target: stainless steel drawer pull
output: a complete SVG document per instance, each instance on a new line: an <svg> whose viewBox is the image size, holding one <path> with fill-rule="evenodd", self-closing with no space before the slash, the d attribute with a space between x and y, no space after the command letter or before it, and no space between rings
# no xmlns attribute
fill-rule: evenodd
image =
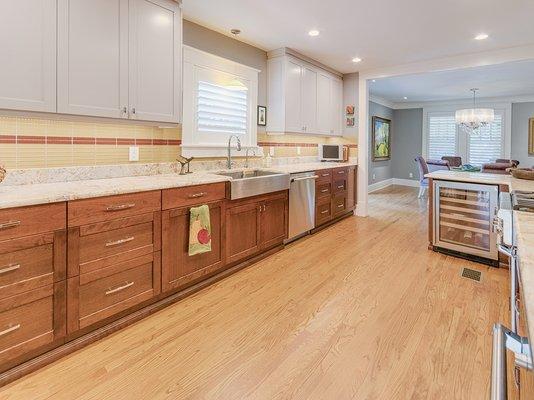
<svg viewBox="0 0 534 400"><path fill-rule="evenodd" d="M322 214L326 214L330 211L329 210L325 210L320 213Z"/></svg>
<svg viewBox="0 0 534 400"><path fill-rule="evenodd" d="M338 171L338 174L345 174L345 171Z"/></svg>
<svg viewBox="0 0 534 400"><path fill-rule="evenodd" d="M192 194L187 197L192 198L199 198L204 196L208 194L206 192L202 192L200 193Z"/></svg>
<svg viewBox="0 0 534 400"><path fill-rule="evenodd" d="M6 266L1 268L0 271L0 275L10 272L20 269L21 265L19 264L10 264Z"/></svg>
<svg viewBox="0 0 534 400"><path fill-rule="evenodd" d="M331 176L330 175L329 173L325 173L325 174L320 175L323 177Z"/></svg>
<svg viewBox="0 0 534 400"><path fill-rule="evenodd" d="M0 331L0 337L3 336L4 336L17 330L20 329L21 325L19 324L12 326L2 331Z"/></svg>
<svg viewBox="0 0 534 400"><path fill-rule="evenodd" d="M108 247L116 246L119 245L127 243L132 241L136 238L133 236L122 239L121 239L114 241L107 242L105 246Z"/></svg>
<svg viewBox="0 0 534 400"><path fill-rule="evenodd" d="M108 206L106 209L106 211L119 211L133 208L134 206L135 208L135 203L127 203L129 204L114 205Z"/></svg>
<svg viewBox="0 0 534 400"><path fill-rule="evenodd" d="M336 207L341 208L345 207L344 206L344 204L340 204Z"/></svg>
<svg viewBox="0 0 534 400"><path fill-rule="evenodd" d="M123 285L116 288L110 289L105 292L106 295L108 295L116 293L124 290L134 285L134 284L133 280L132 282L128 282Z"/></svg>
<svg viewBox="0 0 534 400"><path fill-rule="evenodd" d="M323 193L325 193L329 191L329 189L324 189L320 191Z"/></svg>
<svg viewBox="0 0 534 400"><path fill-rule="evenodd" d="M339 185L341 186L337 186L338 189L344 189L344 185Z"/></svg>
<svg viewBox="0 0 534 400"><path fill-rule="evenodd" d="M16 227L21 225L21 221L7 221L9 222L0 223L0 230Z"/></svg>

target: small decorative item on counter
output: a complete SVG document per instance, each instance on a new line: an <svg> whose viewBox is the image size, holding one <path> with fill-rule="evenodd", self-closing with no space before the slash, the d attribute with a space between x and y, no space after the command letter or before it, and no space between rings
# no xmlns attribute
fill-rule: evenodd
<svg viewBox="0 0 534 400"><path fill-rule="evenodd" d="M190 221L189 244L188 252L189 256L205 253L211 251L211 236L210 213L208 204L197 207L192 207L190 210Z"/></svg>
<svg viewBox="0 0 534 400"><path fill-rule="evenodd" d="M190 163L194 158L195 157L187 158L183 157L179 155L177 158L177 160L181 165L181 169L179 175L184 175L192 173L190 170ZM186 165L187 167L187 172L186 169Z"/></svg>
<svg viewBox="0 0 534 400"><path fill-rule="evenodd" d="M0 166L0 183L4 180L7 173L6 169L1 165Z"/></svg>
<svg viewBox="0 0 534 400"><path fill-rule="evenodd" d="M506 171L510 172L513 177L518 179L533 180L534 180L534 169L528 168L511 168Z"/></svg>

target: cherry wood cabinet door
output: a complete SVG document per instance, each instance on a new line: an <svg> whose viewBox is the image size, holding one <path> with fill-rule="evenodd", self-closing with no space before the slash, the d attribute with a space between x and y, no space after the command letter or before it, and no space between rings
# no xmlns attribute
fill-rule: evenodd
<svg viewBox="0 0 534 400"><path fill-rule="evenodd" d="M263 202L261 204L260 239L262 248L266 249L282 243L287 238L288 220L288 199L286 195L279 195Z"/></svg>
<svg viewBox="0 0 534 400"><path fill-rule="evenodd" d="M188 207L164 211L162 215L163 244L162 249L162 290L167 291L182 287L192 282L197 281L223 268L224 266L223 239L225 218L223 201L209 203L211 231L212 250L206 253L188 256L190 218L190 208Z"/></svg>
<svg viewBox="0 0 534 400"><path fill-rule="evenodd" d="M227 264L231 264L246 258L260 251L261 247L260 236L260 226L261 204L257 202L251 202L226 209L226 240Z"/></svg>
<svg viewBox="0 0 534 400"><path fill-rule="evenodd" d="M352 210L356 207L357 199L357 183L356 166L352 166L348 168L347 187L347 193L346 202L347 210Z"/></svg>

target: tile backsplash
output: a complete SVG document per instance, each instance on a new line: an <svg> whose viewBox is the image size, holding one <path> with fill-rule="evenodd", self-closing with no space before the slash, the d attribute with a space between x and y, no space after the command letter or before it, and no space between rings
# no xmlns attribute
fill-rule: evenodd
<svg viewBox="0 0 534 400"><path fill-rule="evenodd" d="M128 159L130 146L138 146L140 151L139 163L162 163L175 161L180 152L181 136L181 127L173 128L161 128L154 126L98 122L85 122L13 116L0 116L0 165L4 165L7 169L48 168L78 166L92 166L118 164L131 164ZM264 150L264 154L272 150L274 157L308 157L317 156L318 143L336 143L350 145L350 157L357 157L357 146L354 141L346 138L330 138L318 136L294 134L278 135L259 134L258 143Z"/></svg>

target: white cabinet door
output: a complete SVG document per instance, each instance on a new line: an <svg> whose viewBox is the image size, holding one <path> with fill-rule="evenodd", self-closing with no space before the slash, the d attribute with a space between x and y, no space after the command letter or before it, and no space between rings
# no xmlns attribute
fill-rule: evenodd
<svg viewBox="0 0 534 400"><path fill-rule="evenodd" d="M302 94L301 109L302 121L304 125L304 131L307 133L318 133L317 126L317 72L307 67L302 67Z"/></svg>
<svg viewBox="0 0 534 400"><path fill-rule="evenodd" d="M342 136L343 132L343 117L344 113L343 106L343 81L336 79L332 79L332 90L331 113L331 134L335 135Z"/></svg>
<svg viewBox="0 0 534 400"><path fill-rule="evenodd" d="M58 112L63 113L120 118L128 118L128 0L58 0Z"/></svg>
<svg viewBox="0 0 534 400"><path fill-rule="evenodd" d="M19 110L50 112L56 112L56 25L57 17L56 0L0 0L0 47L2 54L0 61L0 108Z"/></svg>
<svg viewBox="0 0 534 400"><path fill-rule="evenodd" d="M130 118L142 120L162 122L180 122L182 109L181 96L182 25L181 20L181 10L178 4L170 0L129 0L130 39L129 44L130 69L129 86L130 108Z"/></svg>
<svg viewBox="0 0 534 400"><path fill-rule="evenodd" d="M317 90L317 125L318 133L326 135L330 134L332 129L332 106L331 104L332 80L328 75L318 73Z"/></svg>
<svg viewBox="0 0 534 400"><path fill-rule="evenodd" d="M286 108L285 112L286 120L286 130L290 132L304 132L304 126L301 115L302 87L302 67L289 59L286 64L286 79L285 96Z"/></svg>

